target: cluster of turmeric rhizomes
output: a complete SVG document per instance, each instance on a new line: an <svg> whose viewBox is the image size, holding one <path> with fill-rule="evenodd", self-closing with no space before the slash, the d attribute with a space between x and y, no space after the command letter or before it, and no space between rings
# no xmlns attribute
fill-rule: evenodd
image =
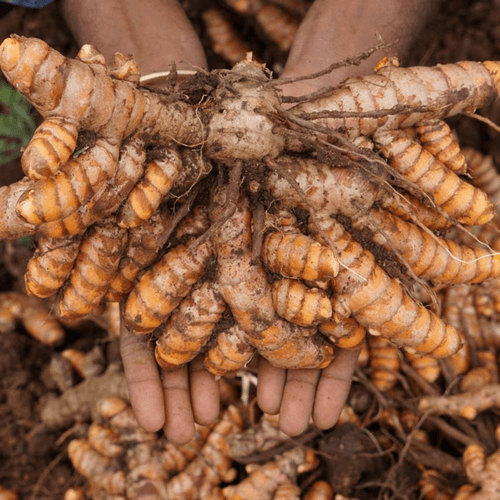
<svg viewBox="0 0 500 500"><path fill-rule="evenodd" d="M488 385L490 393L495 391L490 384L498 384L498 350L500 343L498 332L500 302L498 294L499 280L495 279L477 284L461 284L443 288L439 293L442 305L441 316L446 323L454 327L459 333L463 345L457 353L444 360L440 361L425 356L417 358L409 353L404 353L407 360L426 381L432 383L442 374L448 383L461 376L459 387L463 395L458 400L463 402L452 405L454 413L473 420L480 410L497 405L494 397L482 393ZM472 148L464 148L464 152L472 185L483 188L493 203L498 203L500 192L500 174L491 157L480 153ZM373 360L370 362L374 376L388 380L384 386L373 380L381 391L395 385L402 358L393 347L384 343L383 339L376 339L374 348L369 343ZM464 244L469 244L473 241L481 241L494 252L499 252L498 234L500 219L497 214L487 226L477 226L467 233L457 231L454 241ZM446 398L439 399L444 409L447 405ZM482 402L479 407L474 407L480 399ZM379 364L381 368L381 376L378 372ZM422 408L428 403L424 402ZM467 404L468 398L471 404Z"/></svg>
<svg viewBox="0 0 500 500"><path fill-rule="evenodd" d="M148 433L140 428L127 402L117 397L108 397L97 402L98 417L89 425L86 438L71 440L68 447L69 458L76 470L88 479L88 489L79 492L73 489L68 491L65 498L111 498L122 499L147 498L168 499L189 498L193 499L242 500L257 498L264 500L301 499L301 491L297 484L297 475L315 469L319 462L314 452L300 446L292 447L262 465L255 463L247 466L246 478L242 474L234 459L243 457L238 444L242 438L246 444L245 456L251 455L273 434L274 443L283 442L284 436L278 436L277 419L273 425L257 425L250 429L252 438L248 438L248 431L243 432L244 419L237 407L231 405L223 412L219 421L210 427L198 427L192 441L185 445L176 446L153 433ZM311 500L322 499L313 490L302 497ZM318 484L314 489L328 490L328 484ZM334 495L329 488L331 499Z"/></svg>
<svg viewBox="0 0 500 500"><path fill-rule="evenodd" d="M441 312L442 319L458 331L463 345L457 353L442 361L426 356L416 356L409 352L404 352L404 358L396 347L382 337L370 337L366 346L367 352L361 358L365 359L370 371L371 380L380 391L390 390L397 383L402 363L406 360L429 384L434 382L443 374L449 382L460 375L460 390L465 393L472 393L481 389L486 385L498 383L497 359L500 342L498 331L500 308L500 279L496 278L480 284L462 284L446 287L439 292L442 307ZM491 202L497 204L500 200L500 173L491 156L482 154L473 148L464 148L463 152L467 165L467 172L473 185L486 192ZM496 214L487 226L477 226L467 233L457 232L454 237L454 241L470 245L474 241L481 241L494 252L500 251L498 232L500 225L500 220ZM478 412L465 404L464 408L455 407L458 415L462 411L465 418L474 418ZM469 396L463 396L464 405ZM485 399L483 394L480 399Z"/></svg>
<svg viewBox="0 0 500 500"><path fill-rule="evenodd" d="M446 286L495 280L500 274L500 257L478 241L459 244L440 235L455 226L488 226L495 210L486 193L460 177L466 170L466 161L444 118L486 105L498 97L498 62L462 63L432 68L402 68L382 64L375 75L347 80L335 90L285 111L269 77L260 65L246 60L230 71L200 75L163 94L139 86L139 68L131 58L117 54L106 67L102 54L85 45L75 60L67 59L39 40L12 36L0 45L0 66L11 83L33 103L45 118L23 155L21 162L27 178L0 190L0 238L41 234L37 250L27 269L26 283L29 293L43 297L57 295L57 311L62 318L77 318L91 312L103 301L122 302L125 326L139 335L154 333L158 340L155 356L165 370L184 364L203 351L208 369L219 376L242 368L256 351L280 368L324 368L332 361L335 348L359 349L368 331L418 355L449 357L462 345L458 332L411 294L412 284ZM188 96L190 87L203 86L203 99ZM90 139L86 147L73 154L78 136Z"/></svg>
<svg viewBox="0 0 500 500"><path fill-rule="evenodd" d="M470 285L464 284L447 287L439 293L442 305L441 318L448 324L454 327L462 340L462 346L457 353L443 360L439 360L429 356L419 356L407 351L403 353L385 338L372 336L367 339L368 341L360 358L360 366L368 367L372 382L382 392L392 389L401 378L403 365L407 362L427 383L434 383L443 375L448 383L460 376L460 391L472 393L486 385L498 383L498 349L500 345L498 330L500 309L496 306L499 282L497 278L493 280L479 285ZM493 250L498 251L493 244ZM475 414L471 413L473 419Z"/></svg>

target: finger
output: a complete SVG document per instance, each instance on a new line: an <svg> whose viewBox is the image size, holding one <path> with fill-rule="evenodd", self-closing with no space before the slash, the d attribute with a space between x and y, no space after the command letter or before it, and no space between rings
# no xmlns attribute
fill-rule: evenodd
<svg viewBox="0 0 500 500"><path fill-rule="evenodd" d="M165 408L165 424L163 428L166 436L169 440L175 444L186 444L194 437L194 420L191 405L188 371L187 364L172 371L162 373L162 381L164 394Z"/></svg>
<svg viewBox="0 0 500 500"><path fill-rule="evenodd" d="M138 423L148 432L155 432L161 429L164 424L165 418L163 394L162 386L158 369L154 354L154 345L149 338L132 334L122 326L120 337L120 350L131 403Z"/></svg>
<svg viewBox="0 0 500 500"><path fill-rule="evenodd" d="M316 388L320 375L320 370L310 369L298 369L294 370L288 370L280 411L280 418L279 422L281 430L290 436L296 436L305 431L309 423L313 408L315 398Z"/></svg>
<svg viewBox="0 0 500 500"><path fill-rule="evenodd" d="M313 412L313 420L315 425L321 429L327 429L335 425L346 402L350 389L353 374L356 366L359 350L354 351L341 349L336 352L336 357L328 367L322 370L316 393Z"/></svg>
<svg viewBox="0 0 500 500"><path fill-rule="evenodd" d="M263 412L273 415L279 413L286 379L286 370L274 367L264 358L260 356L258 366L258 374L257 401L259 406Z"/></svg>
<svg viewBox="0 0 500 500"><path fill-rule="evenodd" d="M191 403L195 422L201 425L209 425L216 422L219 416L220 406L219 383L211 373L205 368L202 357L198 355L189 365L189 372L191 392Z"/></svg>

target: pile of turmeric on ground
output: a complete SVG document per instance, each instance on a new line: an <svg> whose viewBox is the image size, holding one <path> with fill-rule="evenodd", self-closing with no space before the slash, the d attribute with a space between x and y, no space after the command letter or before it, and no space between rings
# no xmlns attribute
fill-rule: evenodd
<svg viewBox="0 0 500 500"><path fill-rule="evenodd" d="M218 375L240 370L256 352L281 368L324 368L333 360L335 348L359 349L368 331L413 354L447 358L463 344L458 331L420 301L417 286L435 307L438 302L431 287L482 283L500 276L500 257L478 237L461 240L455 234L473 234L467 226L495 227L494 208L487 193L466 177L467 161L444 118L470 112L497 99L499 62L466 62L429 68L400 68L388 63L378 65L376 74L347 80L339 88L285 110L281 105L287 99L275 91L277 83L260 64L250 61L239 62L233 71L203 72L178 84L172 79L170 92L160 93L140 85L140 71L132 57L116 54L108 64L93 46L83 46L76 59L65 58L40 40L11 36L0 45L0 66L7 78L45 117L21 159L26 178L0 190L0 239L38 235L37 250L26 273L27 292L40 297L56 296L58 315L72 320L92 312L102 301L123 302L124 325L138 335L154 333L157 362L166 370L188 362L201 352L209 370Z"/></svg>
<svg viewBox="0 0 500 500"><path fill-rule="evenodd" d="M257 498L271 500L300 498L301 491L296 482L298 475L314 469L319 465L315 453L302 446L291 447L264 465L253 464L247 467L247 477L237 482L238 472L232 454L238 455L240 439L246 442L245 453L251 454L270 433L279 434L277 427L263 428L261 424L250 429L252 442L249 444L248 431L243 432L243 418L236 406L228 406L217 423L209 428L198 427L194 438L187 445L175 446L162 437L143 431L135 419L130 406L122 398L108 397L97 403L98 418L90 424L85 438L70 440L68 448L68 455L75 469L88 480L88 489L70 489L64 498L102 498L131 499L140 498L175 499L182 498L201 499L238 500ZM312 500L318 497L306 496Z"/></svg>
<svg viewBox="0 0 500 500"><path fill-rule="evenodd" d="M84 487L69 489L64 500L111 498L178 498L236 500L259 498L263 500L367 500L383 494L392 499L404 493L408 499L442 500L490 499L498 487L498 455L494 438L498 433L491 424L499 419L485 408L486 391L479 391L474 401L470 392L458 393L458 387L447 386L446 379L432 385L406 367L400 384L382 395L369 383L364 370L358 370L353 390L335 428L321 432L311 427L301 436L291 440L278 429L279 415L256 414L253 404L246 406L235 400L235 385L224 384L224 390L231 389L218 422L210 427L197 427L194 439L186 445L175 446L158 434L145 432L138 424L127 401L116 396L108 396L97 402L90 422L73 414L80 423L61 435L68 441L68 454L73 466L86 480ZM440 395L441 387L456 394L440 397L445 400L468 400L478 411L471 426L463 417L449 419L439 416L439 406L417 406L418 401L429 400L429 394ZM74 396L86 397L85 381L62 394L61 399ZM448 445L442 450L443 439Z"/></svg>

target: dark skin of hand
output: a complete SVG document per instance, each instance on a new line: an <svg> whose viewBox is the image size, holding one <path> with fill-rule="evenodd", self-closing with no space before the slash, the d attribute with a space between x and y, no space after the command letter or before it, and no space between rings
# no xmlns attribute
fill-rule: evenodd
<svg viewBox="0 0 500 500"><path fill-rule="evenodd" d="M178 68L207 67L202 45L177 0L142 0L138 9L139 0L64 0L63 5L67 21L79 44L91 43L108 58L116 51L133 54L143 74L166 69L174 62ZM330 64L355 55L379 43L376 32L387 42L397 41L393 51L404 59L414 38L423 26L437 3L430 0L349 0L316 0L300 27L281 77L293 77L306 75L323 69ZM170 441L179 445L190 441L194 432L194 424L207 425L217 421L219 414L219 384L204 367L200 358L167 374L158 369L154 356L154 342L131 334L123 328L121 338L121 352L132 405L139 423L145 430L154 432L162 428ZM263 358L259 358L257 398L260 409L269 414L280 414L280 428L293 437L305 431L311 420L320 430L334 426L347 399L357 358L358 351L337 350L336 357L328 367L322 370L305 369L287 370L275 368ZM372 72L377 61L372 58L355 67L342 68L317 80L298 82L283 89L288 95L302 95L339 82L348 77Z"/></svg>

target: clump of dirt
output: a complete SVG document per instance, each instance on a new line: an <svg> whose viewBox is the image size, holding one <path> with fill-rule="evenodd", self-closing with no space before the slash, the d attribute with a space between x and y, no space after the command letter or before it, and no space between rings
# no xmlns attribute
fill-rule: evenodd
<svg viewBox="0 0 500 500"><path fill-rule="evenodd" d="M335 492L345 495L352 495L355 486L362 482L370 482L381 478L383 470L387 467L388 461L383 456L377 453L377 448L374 443L360 427L354 424L346 423L335 427L320 443L318 447L324 458L327 475Z"/></svg>

